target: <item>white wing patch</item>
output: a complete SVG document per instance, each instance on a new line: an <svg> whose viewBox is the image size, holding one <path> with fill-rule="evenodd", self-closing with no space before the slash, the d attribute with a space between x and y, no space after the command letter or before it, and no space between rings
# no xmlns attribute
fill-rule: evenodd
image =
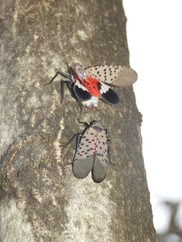
<svg viewBox="0 0 182 242"><path fill-rule="evenodd" d="M106 84L102 82L101 85L100 93L102 94L107 92L108 91L110 87Z"/></svg>
<svg viewBox="0 0 182 242"><path fill-rule="evenodd" d="M105 129L97 122L94 122L85 132L82 137L79 144L78 145L76 153L73 162L73 172L76 177L80 179L81 179L85 178L92 170L92 177L94 181L98 183L99 182L103 181L106 175L107 165L109 160L107 142L107 137Z"/></svg>
<svg viewBox="0 0 182 242"><path fill-rule="evenodd" d="M97 107L98 105L98 97L96 97L92 96L89 100L85 101L83 101L81 102L84 107L93 108Z"/></svg>
<svg viewBox="0 0 182 242"><path fill-rule="evenodd" d="M132 68L124 66L109 65L106 65L102 66L98 66L86 68L86 74L92 76L96 77L98 79L102 82L107 82L105 83L111 84L122 87L126 87L132 85L136 82L137 78L137 74Z"/></svg>
<svg viewBox="0 0 182 242"><path fill-rule="evenodd" d="M88 92L87 88L78 81L76 79L75 85L82 89L83 90Z"/></svg>

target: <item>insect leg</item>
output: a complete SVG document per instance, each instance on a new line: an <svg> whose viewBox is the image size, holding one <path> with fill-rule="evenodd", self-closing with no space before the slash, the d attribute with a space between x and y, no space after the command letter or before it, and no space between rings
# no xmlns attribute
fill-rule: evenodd
<svg viewBox="0 0 182 242"><path fill-rule="evenodd" d="M61 82L61 104L63 102L64 94L64 84L65 82L67 84L67 88L68 88L72 97L77 100L77 105L78 103L80 110L80 114L82 111L82 105L76 97L73 91L73 83L69 80L64 80L60 81L63 82L63 85Z"/></svg>
<svg viewBox="0 0 182 242"><path fill-rule="evenodd" d="M77 145L77 140L79 139L79 142L81 138L78 138L81 134L79 133L77 133L73 135L65 145L62 145L62 147L66 147L71 143L72 143L75 138L76 140L76 147ZM79 143L78 142L78 144L79 144Z"/></svg>
<svg viewBox="0 0 182 242"><path fill-rule="evenodd" d="M78 100L77 104L78 103L80 109L80 113L82 113L83 107L82 105Z"/></svg>
<svg viewBox="0 0 182 242"><path fill-rule="evenodd" d="M70 81L68 80L62 80L60 81L61 83L60 91L61 95L61 99L60 103L62 103L64 98L64 87L66 83L69 90L71 89L69 85Z"/></svg>
<svg viewBox="0 0 182 242"><path fill-rule="evenodd" d="M66 73L64 73L59 71L57 72L56 73L53 77L48 83L44 84L44 86L51 84L58 75L60 75L70 80L69 74L68 76Z"/></svg>
<svg viewBox="0 0 182 242"><path fill-rule="evenodd" d="M87 128L91 125L86 122L80 121L80 119L77 119L79 123L84 124L86 127Z"/></svg>

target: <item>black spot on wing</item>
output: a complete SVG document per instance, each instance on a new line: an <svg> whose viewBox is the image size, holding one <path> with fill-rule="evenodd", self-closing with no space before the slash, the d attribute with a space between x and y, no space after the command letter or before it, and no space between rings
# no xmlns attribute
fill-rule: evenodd
<svg viewBox="0 0 182 242"><path fill-rule="evenodd" d="M97 84L99 92L101 89L101 82L99 82Z"/></svg>
<svg viewBox="0 0 182 242"><path fill-rule="evenodd" d="M74 85L73 90L76 97L79 101L84 101L88 100L92 97L90 93L87 91L80 88L76 85Z"/></svg>
<svg viewBox="0 0 182 242"><path fill-rule="evenodd" d="M118 95L115 91L110 88L109 89L105 94L104 92L101 96L101 97L103 100L104 101L108 103L113 104L113 105L119 103L119 99L120 100Z"/></svg>

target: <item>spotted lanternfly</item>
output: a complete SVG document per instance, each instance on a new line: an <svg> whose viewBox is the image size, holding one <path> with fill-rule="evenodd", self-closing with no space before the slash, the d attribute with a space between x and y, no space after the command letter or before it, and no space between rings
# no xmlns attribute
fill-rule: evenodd
<svg viewBox="0 0 182 242"><path fill-rule="evenodd" d="M91 108L97 106L99 98L109 104L114 105L119 103L119 98L117 94L109 85L124 87L132 85L137 79L137 75L135 71L128 67L124 66L110 66L106 65L102 66L89 67L84 69L80 64L75 64L71 67L68 67L68 74L61 72L57 72L48 84L50 84L59 74L67 79L61 81L61 96L62 94L61 102L63 99L64 89L63 89L65 82L75 98L84 106Z"/></svg>
<svg viewBox="0 0 182 242"><path fill-rule="evenodd" d="M94 182L99 183L103 181L106 176L107 168L107 167L109 163L108 146L107 133L105 129L104 129L99 121L92 121L88 126L81 136L77 142L77 146L74 158L72 165L73 169L73 173L77 178L82 179L86 177L91 171L92 174L92 178Z"/></svg>

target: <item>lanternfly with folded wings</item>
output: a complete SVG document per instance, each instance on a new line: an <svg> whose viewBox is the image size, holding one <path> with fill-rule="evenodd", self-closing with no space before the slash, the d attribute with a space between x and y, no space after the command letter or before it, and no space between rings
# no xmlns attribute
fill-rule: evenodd
<svg viewBox="0 0 182 242"><path fill-rule="evenodd" d="M77 178L81 179L85 178L91 171L93 181L97 183L102 182L106 176L108 164L109 164L108 145L107 134L105 129L104 129L99 121L93 121L88 127L85 131L81 137L80 141L78 142L73 163L73 173Z"/></svg>

